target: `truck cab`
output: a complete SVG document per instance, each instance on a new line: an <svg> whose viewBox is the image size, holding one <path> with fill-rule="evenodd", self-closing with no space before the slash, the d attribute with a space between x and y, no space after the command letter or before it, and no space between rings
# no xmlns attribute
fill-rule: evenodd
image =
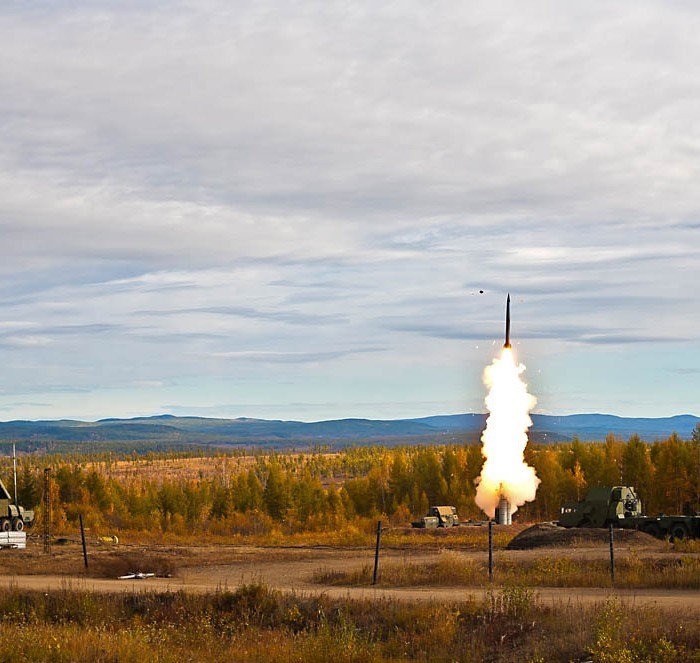
<svg viewBox="0 0 700 663"><path fill-rule="evenodd" d="M0 532L21 531L27 526L32 524L34 520L34 511L22 507L16 504L3 482L0 479Z"/></svg>

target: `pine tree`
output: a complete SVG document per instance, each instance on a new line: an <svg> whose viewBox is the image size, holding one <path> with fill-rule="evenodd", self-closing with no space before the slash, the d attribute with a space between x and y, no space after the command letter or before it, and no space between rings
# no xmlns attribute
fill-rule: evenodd
<svg viewBox="0 0 700 663"><path fill-rule="evenodd" d="M23 464L21 473L18 479L17 491L19 504L28 509L34 509L40 503L41 497L40 481L27 463Z"/></svg>

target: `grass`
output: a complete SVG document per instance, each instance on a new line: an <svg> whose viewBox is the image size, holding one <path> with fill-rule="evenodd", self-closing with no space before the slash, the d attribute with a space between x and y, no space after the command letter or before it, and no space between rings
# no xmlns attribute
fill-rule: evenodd
<svg viewBox="0 0 700 663"><path fill-rule="evenodd" d="M700 553L700 539L684 539L675 541L671 544L674 550L681 553Z"/></svg>
<svg viewBox="0 0 700 663"><path fill-rule="evenodd" d="M269 527L260 527L261 531L218 531L215 524L210 524L210 529L192 530L185 533L104 528L99 531L87 530L88 544L92 545L97 536L117 534L122 544L146 545L190 545L213 544L269 546L324 546L364 548L373 547L376 539L376 519L358 518L352 521L339 523L337 527L320 529L316 531L292 531L282 523L274 523ZM486 550L488 534L487 527L465 526L456 528L424 529L405 527L387 527L382 533L382 548L436 549L448 547L453 549ZM498 526L494 531L493 544L495 549L505 549L507 544L528 525ZM55 536L80 541L79 527L67 527ZM38 528L34 528L28 533L37 538L42 535Z"/></svg>
<svg viewBox="0 0 700 663"><path fill-rule="evenodd" d="M498 661L507 662L574 661L660 663L700 661L700 623L695 615L680 613L672 619L642 608L624 607L613 601L593 607L565 605L553 607L540 604L532 590L517 586L489 592L484 600L451 604L433 603L410 604L395 601L345 600L283 594L258 583L241 587L235 592L221 591L205 595L148 592L101 595L69 588L50 593L9 590L0 591L0 614L4 619L0 637L0 660L45 661L263 661L273 663L332 661L338 663L408 661Z"/></svg>
<svg viewBox="0 0 700 663"><path fill-rule="evenodd" d="M498 583L507 584L519 583L526 586L583 587L607 587L611 585L609 563L604 560L576 560L561 556L545 556L534 560L498 559L494 566L494 578ZM441 552L436 561L423 563L402 562L380 565L378 583L385 587L437 586L484 586L488 584L488 567L484 561L465 558L452 551ZM700 589L700 558L688 556L661 558L642 558L635 555L617 559L615 587L623 588ZM314 574L313 581L320 584L339 585L368 585L372 582L373 568L369 563L360 569L347 571L330 571L321 569Z"/></svg>
<svg viewBox="0 0 700 663"><path fill-rule="evenodd" d="M484 526L462 526L455 528L442 528L429 530L408 528L391 528L386 532L382 534L382 547L386 548L423 547L438 546L456 549L477 550L486 550L488 543L488 528ZM526 529L529 525L514 525L510 526L495 526L493 534L493 548L498 549L505 549L509 542L521 531Z"/></svg>

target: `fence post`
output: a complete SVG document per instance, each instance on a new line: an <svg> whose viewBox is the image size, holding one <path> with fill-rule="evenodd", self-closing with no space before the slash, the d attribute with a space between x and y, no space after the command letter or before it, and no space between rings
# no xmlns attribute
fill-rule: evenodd
<svg viewBox="0 0 700 663"><path fill-rule="evenodd" d="M87 570L88 567L88 558L87 554L85 534L82 514L79 514L79 520L81 533L82 545L84 561L84 565Z"/></svg>
<svg viewBox="0 0 700 663"><path fill-rule="evenodd" d="M52 525L51 521L52 513L51 490L51 468L44 468L44 487L43 504L44 508L43 521L43 531L44 553L51 553L51 545Z"/></svg>
<svg viewBox="0 0 700 663"><path fill-rule="evenodd" d="M382 521L380 520L377 524L376 540L375 555L374 564L373 581L373 585L377 584L378 567L381 538L381 529Z"/></svg>
<svg viewBox="0 0 700 663"><path fill-rule="evenodd" d="M488 523L488 563L489 581L493 581L493 522L490 520Z"/></svg>
<svg viewBox="0 0 700 663"><path fill-rule="evenodd" d="M609 536L610 558L610 568L611 580L614 585L615 579L615 567L614 546L614 542L613 525L611 522L609 525Z"/></svg>

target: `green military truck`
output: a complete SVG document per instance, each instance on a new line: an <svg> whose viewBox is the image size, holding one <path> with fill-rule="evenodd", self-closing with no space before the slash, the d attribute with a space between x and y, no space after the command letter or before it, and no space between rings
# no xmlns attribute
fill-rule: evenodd
<svg viewBox="0 0 700 663"><path fill-rule="evenodd" d="M427 528L450 527L459 526L459 518L455 506L434 506L429 509L429 513L419 521L411 523L413 528Z"/></svg>
<svg viewBox="0 0 700 663"><path fill-rule="evenodd" d="M700 538L700 515L692 516L669 516L662 514L655 516L644 516L641 502L631 486L616 486L612 487L592 487L582 502L569 502L562 505L558 525L569 528L582 527L604 528L611 524L615 527L626 529L636 529L660 538L680 539L693 538Z"/></svg>
<svg viewBox="0 0 700 663"><path fill-rule="evenodd" d="M4 484L0 479L0 532L19 531L24 530L25 526L31 526L34 520L34 510L25 509L21 506L17 505Z"/></svg>

